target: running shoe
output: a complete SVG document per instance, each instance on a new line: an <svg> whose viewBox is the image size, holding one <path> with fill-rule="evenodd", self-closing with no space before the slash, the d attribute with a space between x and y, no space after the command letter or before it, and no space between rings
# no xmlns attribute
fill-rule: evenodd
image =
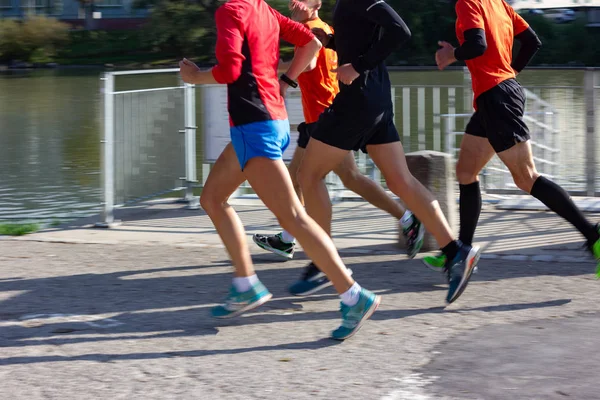
<svg viewBox="0 0 600 400"><path fill-rule="evenodd" d="M349 338L355 334L362 326L367 319L369 319L379 306L381 299L381 297L363 288L362 288L359 297L358 303L351 307L341 303L342 322L341 326L332 332L332 338L336 340L344 340Z"/></svg>
<svg viewBox="0 0 600 400"><path fill-rule="evenodd" d="M253 240L257 245L263 249L288 259L292 259L295 251L295 243L293 242L289 243L284 241L281 233L273 235L268 235L256 234L252 236Z"/></svg>
<svg viewBox="0 0 600 400"><path fill-rule="evenodd" d="M306 296L315 293L332 285L332 284L325 274L319 270L312 261L305 269L300 279L290 286L289 291L292 295L299 296ZM349 275L352 275L352 271L348 269Z"/></svg>
<svg viewBox="0 0 600 400"><path fill-rule="evenodd" d="M444 268L446 264L446 257L443 253L439 255L435 256L427 256L422 259L422 262L429 268L435 271L442 272L444 271Z"/></svg>
<svg viewBox="0 0 600 400"><path fill-rule="evenodd" d="M264 285L259 281L249 290L241 293L236 290L235 286L232 285L230 292L223 305L217 306L212 309L212 315L213 317L222 319L235 317L260 306L272 298L272 295Z"/></svg>
<svg viewBox="0 0 600 400"><path fill-rule="evenodd" d="M423 246L425 230L424 226L409 210L399 222L401 230L406 239L407 251L408 257L413 259Z"/></svg>
<svg viewBox="0 0 600 400"><path fill-rule="evenodd" d="M595 242L595 243L591 244L587 244L588 249L590 250L595 258L597 263L595 273L596 278L600 280L600 239ZM600 224L596 224L596 229L600 234Z"/></svg>
<svg viewBox="0 0 600 400"><path fill-rule="evenodd" d="M458 253L452 261L448 262L445 267L449 286L448 294L446 300L448 304L454 302L463 292L466 288L475 267L476 267L481 255L481 250L478 245L472 247L467 245L461 244Z"/></svg>

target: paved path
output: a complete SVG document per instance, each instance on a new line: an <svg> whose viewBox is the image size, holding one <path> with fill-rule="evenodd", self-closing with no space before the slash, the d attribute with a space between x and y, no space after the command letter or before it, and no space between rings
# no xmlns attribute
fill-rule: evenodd
<svg viewBox="0 0 600 400"><path fill-rule="evenodd" d="M250 315L230 321L216 321L208 317L209 308L222 299L230 282L231 266L206 217L197 211L179 210L164 204L129 213L129 221L115 231L75 227L45 232L19 239L0 239L0 399L359 399L598 399L594 373L599 370L600 357L595 345L599 324L600 283L592 277L593 263L579 247L582 239L560 220L546 213L508 213L486 208L477 240L487 246L486 258L460 301L444 309L445 284L442 276L423 267L418 260L408 260L395 244L396 225L389 217L359 202L336 206L334 232L344 258L364 286L383 294L382 307L356 336L341 344L326 338L338 323L338 300L331 289L307 298L290 298L285 289L297 277L307 261L302 252L292 261L282 262L274 256L253 248L259 275L276 298ZM237 206L249 232L277 229L274 218L255 204Z"/></svg>

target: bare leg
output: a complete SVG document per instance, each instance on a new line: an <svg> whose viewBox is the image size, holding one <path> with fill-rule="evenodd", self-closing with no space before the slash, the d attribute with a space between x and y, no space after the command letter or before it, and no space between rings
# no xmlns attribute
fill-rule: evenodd
<svg viewBox="0 0 600 400"><path fill-rule="evenodd" d="M255 274L242 223L234 209L227 202L229 197L246 179L242 172L233 147L230 142L217 160L210 173L202 192L200 200L201 205L211 219L232 260L235 270L235 277L247 277Z"/></svg>
<svg viewBox="0 0 600 400"><path fill-rule="evenodd" d="M244 170L246 177L259 197L277 218L281 226L297 238L307 254L329 278L338 293L345 293L355 282L348 274L346 268L338 254L332 241L325 231L311 218L307 214L295 193L290 176L282 160L272 160L261 157L257 157L250 160Z"/></svg>
<svg viewBox="0 0 600 400"><path fill-rule="evenodd" d="M326 144L313 138L311 138L306 149L298 177L305 202L307 213L331 236L331 229L332 207L328 191L324 179L326 175L339 165L349 152ZM313 259L320 269L321 267L318 261Z"/></svg>
<svg viewBox="0 0 600 400"><path fill-rule="evenodd" d="M424 225L429 232L434 236L440 247L444 247L453 241L453 235L448 223L443 214L437 201L429 191L411 175L407 165L403 148L400 142L392 143L368 146L367 149L369 154L382 173L390 190L399 197Z"/></svg>
<svg viewBox="0 0 600 400"><path fill-rule="evenodd" d="M516 185L522 190L530 194L535 181L539 178L540 174L537 171L535 166L529 141L525 142L519 143L509 149L497 154L510 171Z"/></svg>
<svg viewBox="0 0 600 400"><path fill-rule="evenodd" d="M304 205L304 201L303 197L298 180L297 176L304 156L305 151L306 150L300 147L296 147L293 157L288 167L294 189L302 205Z"/></svg>
<svg viewBox="0 0 600 400"><path fill-rule="evenodd" d="M459 158L456 167L456 174L459 184L464 185L470 184L479 180L479 173L492 158L495 153L487 138L478 137L470 134L466 134L462 137Z"/></svg>
<svg viewBox="0 0 600 400"><path fill-rule="evenodd" d="M334 170L334 171L341 179L345 187L357 194L376 207L390 214L398 219L402 218L406 210L402 206L399 202L396 201L386 193L382 186L362 174L359 170L351 151Z"/></svg>

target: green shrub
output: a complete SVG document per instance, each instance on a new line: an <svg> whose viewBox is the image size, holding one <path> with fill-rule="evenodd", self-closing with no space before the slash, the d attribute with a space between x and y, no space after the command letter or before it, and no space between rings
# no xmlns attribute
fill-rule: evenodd
<svg viewBox="0 0 600 400"><path fill-rule="evenodd" d="M22 21L6 20L0 20L0 59L4 61L19 60L34 62L51 62L58 48L65 45L69 39L69 26L52 18L40 16L33 16Z"/></svg>

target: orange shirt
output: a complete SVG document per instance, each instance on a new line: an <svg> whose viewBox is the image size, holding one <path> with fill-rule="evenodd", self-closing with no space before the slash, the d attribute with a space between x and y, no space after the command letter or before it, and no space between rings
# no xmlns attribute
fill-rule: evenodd
<svg viewBox="0 0 600 400"><path fill-rule="evenodd" d="M337 76L331 70L337 67L337 55L335 51L323 47L318 53L317 58L316 66L313 70L301 73L297 80L300 88L304 115L306 123L313 123L317 121L321 113L330 106L339 91ZM333 33L333 29L320 19L316 19L304 23L309 29L316 28L320 28L331 34Z"/></svg>
<svg viewBox="0 0 600 400"><path fill-rule="evenodd" d="M482 56L466 61L467 66L471 74L473 90L475 99L481 94L508 79L515 78L515 72L511 66L513 42L514 36L526 30L529 26L525 20L515 12L513 8L503 0L458 0L455 7L457 15L456 26L456 33L460 44L464 43L464 31L477 28L484 30L487 44L487 49Z"/></svg>

